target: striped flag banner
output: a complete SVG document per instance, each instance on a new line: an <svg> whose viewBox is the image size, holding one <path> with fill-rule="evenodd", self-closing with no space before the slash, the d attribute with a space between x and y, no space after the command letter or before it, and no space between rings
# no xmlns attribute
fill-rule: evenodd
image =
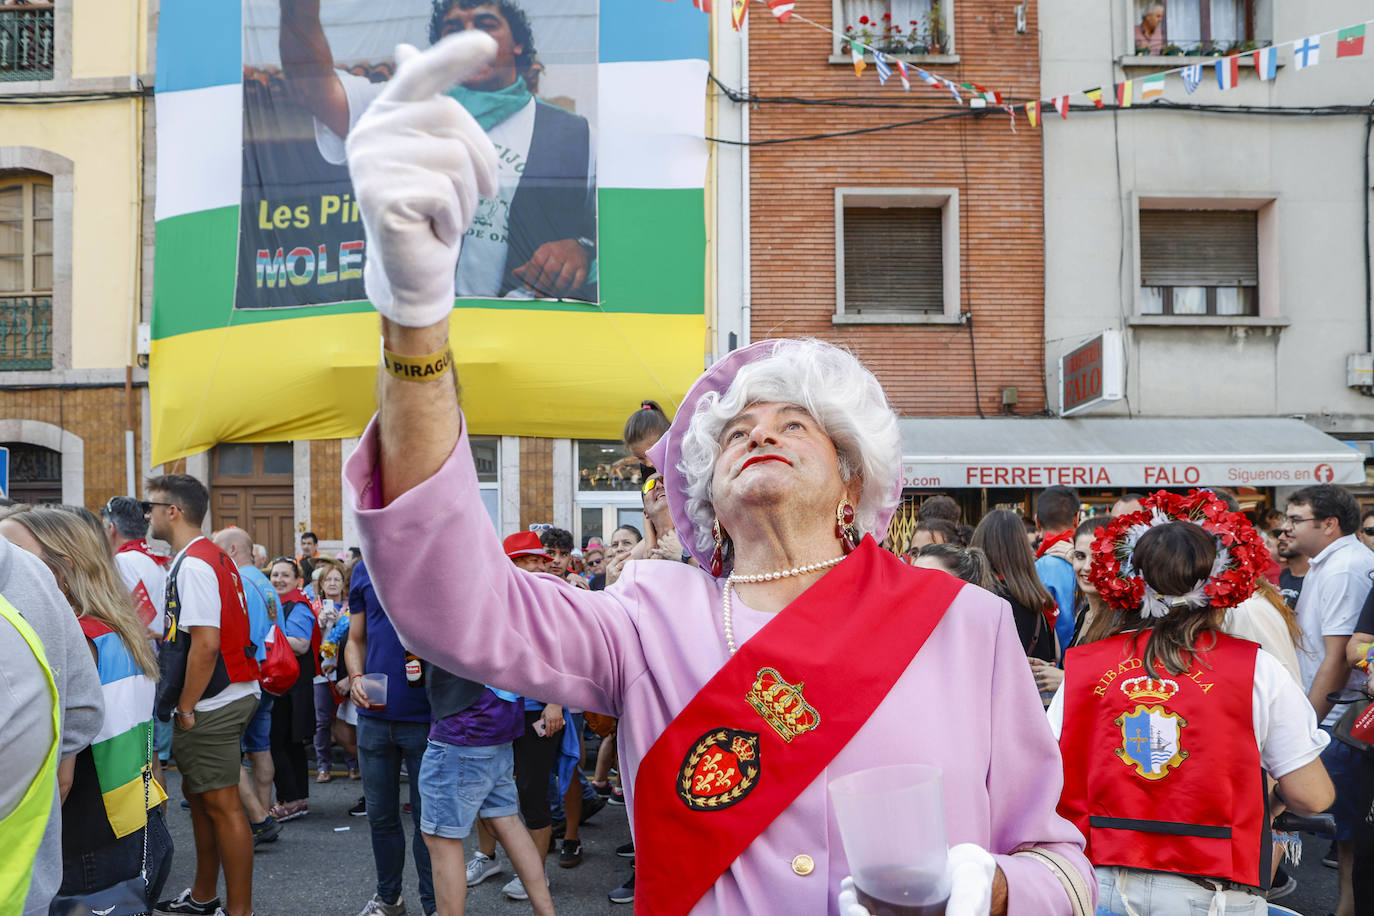
<svg viewBox="0 0 1374 916"><path fill-rule="evenodd" d="M891 69L887 62L884 54L880 51L875 51L874 56L876 72L881 85L885 85L888 79L891 75Z"/></svg>
<svg viewBox="0 0 1374 916"><path fill-rule="evenodd" d="M1084 95L1098 108L1103 108L1103 90L1101 86L1093 89L1084 90Z"/></svg>
<svg viewBox="0 0 1374 916"><path fill-rule="evenodd" d="M326 439L359 436L373 410L378 361L376 312L365 299L361 277L368 251L345 171L327 161L325 139L282 144L282 136L297 136L295 123L278 126L264 78L278 67L278 0L161 0L156 52L156 228L150 380L152 439L150 463L159 464L227 442ZM590 213L588 256L596 291L588 300L533 298L519 288L502 293L499 259L487 295L455 300L451 340L465 390L465 413L473 434L610 439L619 436L621 420L605 407L606 379L667 403L677 401L700 372L705 351L705 126L710 20L685 3L626 0L554 0L524 3L538 47L589 48L586 63L547 60L538 92L570 105L573 111L529 99L524 176L541 156L556 166L575 157L579 133L595 173L594 195L550 195ZM323 29L334 59L354 61L373 76L387 75L396 42L427 44L431 0L390 0L385 4L345 4L356 20L329 18ZM555 211L516 193L514 207L479 201L478 212L505 225L521 206ZM359 99L371 92L363 76L347 84ZM268 166L280 183L269 185L259 177ZM291 214L278 229L275 213Z"/></svg>
<svg viewBox="0 0 1374 916"><path fill-rule="evenodd" d="M1234 55L1218 59L1214 64L1218 86L1223 91L1232 89L1238 84L1239 76L1239 55Z"/></svg>
<svg viewBox="0 0 1374 916"><path fill-rule="evenodd" d="M962 106L964 102L959 86L950 80L944 78L943 83L948 90L953 96L957 103Z"/></svg>
<svg viewBox="0 0 1374 916"><path fill-rule="evenodd" d="M1180 73L1181 78L1187 93L1191 95L1199 87L1202 77L1202 65L1198 64L1194 64L1181 68Z"/></svg>
<svg viewBox="0 0 1374 916"><path fill-rule="evenodd" d="M1274 79L1277 71L1277 48L1270 46L1253 51L1254 65L1260 80L1264 81Z"/></svg>
<svg viewBox="0 0 1374 916"><path fill-rule="evenodd" d="M859 45L851 41L850 48L851 58L855 72L856 78L860 78L867 65L865 60L863 51Z"/></svg>
<svg viewBox="0 0 1374 916"><path fill-rule="evenodd" d="M1025 109L1028 122L1033 129L1038 126L1040 114L1040 101L1036 100L1025 103Z"/></svg>
<svg viewBox="0 0 1374 916"><path fill-rule="evenodd" d="M898 72L899 78L902 84L904 91L910 92L911 84L907 65L901 59L894 59L893 63L896 67Z"/></svg>
<svg viewBox="0 0 1374 916"><path fill-rule="evenodd" d="M941 81L936 77L921 68L917 68L917 74L925 83L933 87L937 87L941 85Z"/></svg>
<svg viewBox="0 0 1374 916"><path fill-rule="evenodd" d="M1156 73L1141 80L1139 99L1143 102L1160 97L1164 94L1166 78L1165 73Z"/></svg>
<svg viewBox="0 0 1374 916"><path fill-rule="evenodd" d="M773 15L781 22L787 22L791 17L794 11L795 3L791 0L767 0L767 3Z"/></svg>
<svg viewBox="0 0 1374 916"><path fill-rule="evenodd" d="M1115 84L1116 103L1118 107L1125 108L1132 107L1133 101L1133 80L1127 80L1123 82Z"/></svg>
<svg viewBox="0 0 1374 916"><path fill-rule="evenodd" d="M1053 101L1054 106L1060 115L1062 119L1067 119L1069 111L1069 95L1063 95L1055 98Z"/></svg>
<svg viewBox="0 0 1374 916"><path fill-rule="evenodd" d="M732 0L732 6L731 19L733 28L737 31L742 28L747 18L750 0Z"/></svg>

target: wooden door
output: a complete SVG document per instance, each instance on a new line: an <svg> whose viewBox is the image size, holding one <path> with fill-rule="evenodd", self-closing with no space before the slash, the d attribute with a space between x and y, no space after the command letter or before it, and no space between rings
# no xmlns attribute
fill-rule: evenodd
<svg viewBox="0 0 1374 916"><path fill-rule="evenodd" d="M267 549L269 558L281 555L294 556L295 539L294 520L294 495L292 465L292 443L221 444L211 454L211 506L212 524L217 529L229 526L241 527Z"/></svg>

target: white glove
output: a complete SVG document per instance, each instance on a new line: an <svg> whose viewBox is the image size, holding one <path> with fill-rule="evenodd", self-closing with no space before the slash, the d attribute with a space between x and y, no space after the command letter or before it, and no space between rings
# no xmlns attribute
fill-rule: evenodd
<svg viewBox="0 0 1374 916"><path fill-rule="evenodd" d="M355 195L360 207L367 240L364 280L367 296L383 316L406 327L427 327L447 318L455 301L454 279L461 241L472 220L479 196L494 197L497 191L496 151L478 123L455 99L439 94L487 64L495 56L496 42L482 31L466 30L443 39L422 53L406 43L396 46L397 72L349 133L345 147Z"/></svg>
<svg viewBox="0 0 1374 916"><path fill-rule="evenodd" d="M945 909L946 916L989 916L992 887L997 865L991 854L976 844L966 843L951 848L948 853L946 871L950 892ZM873 916L870 912L858 902L852 877L846 876L842 881L838 900L839 916Z"/></svg>

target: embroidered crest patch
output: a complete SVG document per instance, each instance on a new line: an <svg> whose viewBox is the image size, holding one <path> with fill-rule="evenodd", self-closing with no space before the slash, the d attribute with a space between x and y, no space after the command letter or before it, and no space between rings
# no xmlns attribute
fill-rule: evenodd
<svg viewBox="0 0 1374 916"><path fill-rule="evenodd" d="M790 743L800 735L817 728L821 720L819 713L803 696L804 683L791 684L773 667L764 667L759 670L746 698L751 705L786 742Z"/></svg>
<svg viewBox="0 0 1374 916"><path fill-rule="evenodd" d="M1181 745L1182 730L1188 724L1184 718L1157 705L1149 706L1137 705L1133 711L1117 717L1113 722L1122 729L1122 745L1116 749L1117 756L1129 766L1135 766L1138 775L1148 780L1159 780L1165 778L1173 768L1177 767L1190 755Z"/></svg>
<svg viewBox="0 0 1374 916"><path fill-rule="evenodd" d="M697 811L723 810L741 801L757 786L760 770L758 733L720 728L709 731L700 737L683 760L677 783L677 794L688 807Z"/></svg>

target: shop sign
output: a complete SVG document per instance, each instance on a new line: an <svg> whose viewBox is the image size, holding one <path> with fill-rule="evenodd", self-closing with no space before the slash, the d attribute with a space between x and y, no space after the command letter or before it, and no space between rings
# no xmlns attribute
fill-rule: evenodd
<svg viewBox="0 0 1374 916"><path fill-rule="evenodd" d="M909 459L902 464L905 488L1041 488L1057 485L1073 487L1150 488L1201 486L1300 486L1318 483L1363 484L1366 480L1362 463L1355 461L1327 462L1277 458L1267 461L1231 461L1221 458L1183 462L1158 461L1154 462L1104 460L1068 462L1033 459L946 461L927 462Z"/></svg>
<svg viewBox="0 0 1374 916"><path fill-rule="evenodd" d="M1124 394L1124 358L1120 331L1105 330L1092 339L1061 356L1059 362L1061 416L1069 416L1085 412L1111 401L1120 400Z"/></svg>

